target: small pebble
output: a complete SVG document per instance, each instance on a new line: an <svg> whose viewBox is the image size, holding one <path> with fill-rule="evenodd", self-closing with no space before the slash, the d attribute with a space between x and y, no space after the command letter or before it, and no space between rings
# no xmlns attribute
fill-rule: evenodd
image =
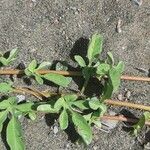
<svg viewBox="0 0 150 150"><path fill-rule="evenodd" d="M129 99L131 95L131 92L128 90L125 95L127 99Z"/></svg>
<svg viewBox="0 0 150 150"><path fill-rule="evenodd" d="M97 146L93 146L93 150L97 150L99 148Z"/></svg>
<svg viewBox="0 0 150 150"><path fill-rule="evenodd" d="M121 28L122 22L121 18L120 20L119 18L116 28L117 32L120 33L122 32Z"/></svg>
<svg viewBox="0 0 150 150"><path fill-rule="evenodd" d="M36 1L37 0L33 0L31 1L35 3Z"/></svg>
<svg viewBox="0 0 150 150"><path fill-rule="evenodd" d="M132 0L132 2L133 2L139 6L141 6L143 2L142 0Z"/></svg>
<svg viewBox="0 0 150 150"><path fill-rule="evenodd" d="M18 103L23 102L21 101L25 101L26 97L23 95L19 95L15 96L18 98Z"/></svg>
<svg viewBox="0 0 150 150"><path fill-rule="evenodd" d="M55 135L56 134L58 133L58 127L56 126L54 126L53 130Z"/></svg>
<svg viewBox="0 0 150 150"><path fill-rule="evenodd" d="M118 100L123 100L123 95L121 94L118 95Z"/></svg>
<svg viewBox="0 0 150 150"><path fill-rule="evenodd" d="M144 149L146 150L150 150L150 142L148 142L148 143L144 145Z"/></svg>

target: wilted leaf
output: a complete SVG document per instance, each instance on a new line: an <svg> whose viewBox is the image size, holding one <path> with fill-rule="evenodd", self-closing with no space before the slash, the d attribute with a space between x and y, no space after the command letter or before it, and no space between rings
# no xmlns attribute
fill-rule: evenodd
<svg viewBox="0 0 150 150"><path fill-rule="evenodd" d="M14 116L12 116L12 117L8 124L7 129L7 141L9 145L12 150L25 150L24 138L23 138L21 125L17 118Z"/></svg>
<svg viewBox="0 0 150 150"><path fill-rule="evenodd" d="M51 73L43 75L43 79L44 78L52 82L53 82L58 85L65 87L67 87L70 82L71 82L71 78L69 77L65 77L62 75Z"/></svg>
<svg viewBox="0 0 150 150"><path fill-rule="evenodd" d="M102 52L102 47L103 39L101 35L95 34L91 37L93 38L90 40L89 48L88 46L88 51L87 55L90 63Z"/></svg>
<svg viewBox="0 0 150 150"><path fill-rule="evenodd" d="M86 65L85 61L84 60L81 56L77 55L75 55L74 58L76 61L76 63L77 61L80 67L85 67Z"/></svg>
<svg viewBox="0 0 150 150"><path fill-rule="evenodd" d="M72 112L72 120L74 124L77 128L77 131L78 133L82 138L87 145L91 143L92 139L92 132L90 127L87 122L82 115L79 114L74 112L73 114Z"/></svg>
<svg viewBox="0 0 150 150"><path fill-rule="evenodd" d="M0 92L3 93L11 92L13 89L10 84L3 82L4 83L0 83Z"/></svg>
<svg viewBox="0 0 150 150"><path fill-rule="evenodd" d="M59 123L62 130L65 130L68 126L68 115L65 109L64 108L59 117Z"/></svg>

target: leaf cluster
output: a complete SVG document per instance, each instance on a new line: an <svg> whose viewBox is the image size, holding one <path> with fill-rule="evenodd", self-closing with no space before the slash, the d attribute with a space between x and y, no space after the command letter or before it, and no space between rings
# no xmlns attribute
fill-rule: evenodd
<svg viewBox="0 0 150 150"><path fill-rule="evenodd" d="M86 144L90 144L92 140L92 131L91 127L94 125L101 128L101 124L100 117L103 116L107 109L106 105L104 103L105 100L111 97L113 93L119 88L120 82L120 78L124 68L124 64L121 61L115 64L113 56L111 52L108 52L106 60L101 60L99 56L101 55L102 49L103 40L102 35L94 34L90 40L87 52L88 63L81 56L77 55L74 58L78 63L82 70L82 73L85 79L83 87L81 90L81 96L86 88L86 87L90 78L93 77L97 78L100 81L104 80L104 87L102 95L99 97L93 97L87 98L80 96L80 97L75 94L71 94L63 95L58 98L56 98L53 104L51 100L43 103L38 103L35 108L35 103L30 102L18 103L16 97L10 97L0 102L0 129L2 130L5 121L8 117L9 122L7 128L7 141L9 145L12 150L24 150L25 146L23 138L22 131L19 119L19 116L24 116L28 115L30 119L34 120L36 117L36 112L53 113L59 114L59 120L60 128L63 130L68 129L69 123L73 123L78 133ZM40 70L46 69L51 66L51 62L43 62L39 65L36 60L32 60L31 62L24 71L25 75L29 77L34 77L37 82L41 85L47 80L52 82L62 87L67 87L71 81L71 77L65 77L61 75L53 73L43 74L39 74ZM3 65L7 65L14 61L18 51L19 50L15 49L10 52L10 54L7 59L0 55L0 61ZM8 93L13 92L14 88L11 83L6 83L2 82L4 83L0 83L0 93ZM62 69L62 65L61 67L60 64L56 67L59 69ZM64 66L63 69L67 69ZM107 76L107 79L104 78Z"/></svg>

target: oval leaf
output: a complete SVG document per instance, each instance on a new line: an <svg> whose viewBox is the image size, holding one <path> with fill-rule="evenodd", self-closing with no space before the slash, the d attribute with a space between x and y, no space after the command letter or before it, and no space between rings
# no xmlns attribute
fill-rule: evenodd
<svg viewBox="0 0 150 150"><path fill-rule="evenodd" d="M22 134L22 130L21 125L17 118L14 116L12 116L12 117L8 124L7 129L7 141L9 145L12 150L25 150L24 138L23 138Z"/></svg>
<svg viewBox="0 0 150 150"><path fill-rule="evenodd" d="M72 115L72 120L74 124L77 128L77 131L78 133L82 138L87 145L91 143L92 139L92 131L90 127L87 122L83 116L77 113L73 112Z"/></svg>
<svg viewBox="0 0 150 150"><path fill-rule="evenodd" d="M95 34L92 36L92 40L91 38L90 43L88 49L88 54L87 55L90 63L92 63L95 58L102 52L102 47L103 39L101 35Z"/></svg>
<svg viewBox="0 0 150 150"><path fill-rule="evenodd" d="M67 77L65 77L62 75L51 73L43 75L43 79L44 78L52 82L53 82L58 85L65 87L67 87L70 82L71 82L71 78Z"/></svg>
<svg viewBox="0 0 150 150"><path fill-rule="evenodd" d="M53 108L52 108L50 104L42 104L44 105L40 105L37 107L37 111L45 112L50 113L57 113L57 110Z"/></svg>
<svg viewBox="0 0 150 150"><path fill-rule="evenodd" d="M7 117L8 111L6 109L5 111L1 111L0 114L0 132L1 132L3 125L3 124Z"/></svg>
<svg viewBox="0 0 150 150"><path fill-rule="evenodd" d="M120 85L120 81L121 75L124 69L124 63L123 62L119 62L117 66L116 67L112 67L109 71L109 75L111 82L111 83L113 87L113 92L117 91Z"/></svg>
<svg viewBox="0 0 150 150"><path fill-rule="evenodd" d="M0 92L3 93L11 92L13 89L10 84L3 82L5 83L0 83Z"/></svg>
<svg viewBox="0 0 150 150"><path fill-rule="evenodd" d="M110 65L105 63L101 64L97 67L97 69L96 73L101 76L104 75L106 75L108 72L110 68Z"/></svg>
<svg viewBox="0 0 150 150"><path fill-rule="evenodd" d="M40 75L36 74L34 74L35 78L36 81L41 85L42 85L44 81L43 80Z"/></svg>
<svg viewBox="0 0 150 150"><path fill-rule="evenodd" d="M89 101L89 105L91 109L96 110L99 108L101 103L100 102L95 96L94 98L93 98Z"/></svg>
<svg viewBox="0 0 150 150"><path fill-rule="evenodd" d="M30 102L28 102L26 103L20 104L16 106L16 109L22 112L27 112L25 113L33 111L32 106L33 108L34 103Z"/></svg>
<svg viewBox="0 0 150 150"><path fill-rule="evenodd" d="M13 60L14 60L14 59L17 55L19 50L16 48L14 50L13 48L10 52L8 59L9 62Z"/></svg>
<svg viewBox="0 0 150 150"><path fill-rule="evenodd" d="M59 123L62 130L65 130L68 126L68 115L65 108L64 110L63 108L63 110L60 115L59 118Z"/></svg>
<svg viewBox="0 0 150 150"><path fill-rule="evenodd" d="M32 60L28 67L28 70L32 72L32 74L35 70L37 66L37 61L36 60Z"/></svg>
<svg viewBox="0 0 150 150"><path fill-rule="evenodd" d="M86 65L85 61L84 60L81 56L77 55L75 55L74 58L76 61L76 63L77 61L80 67L85 67Z"/></svg>
<svg viewBox="0 0 150 150"><path fill-rule="evenodd" d="M64 101L68 102L75 101L78 97L76 94L69 94L62 97L66 100Z"/></svg>
<svg viewBox="0 0 150 150"><path fill-rule="evenodd" d="M43 69L44 67L44 69L52 65L51 64L50 62L42 62L38 67L36 70Z"/></svg>

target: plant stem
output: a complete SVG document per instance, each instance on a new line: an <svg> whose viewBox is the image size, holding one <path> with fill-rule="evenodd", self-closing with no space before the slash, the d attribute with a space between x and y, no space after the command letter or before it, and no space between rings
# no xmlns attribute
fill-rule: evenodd
<svg viewBox="0 0 150 150"><path fill-rule="evenodd" d="M115 116L109 115L105 115L100 118L103 120L114 120L127 122L136 123L138 122L138 119L132 118L128 118L122 115ZM145 125L149 125L150 127L150 123L148 120L147 122L146 120Z"/></svg>
<svg viewBox="0 0 150 150"><path fill-rule="evenodd" d="M54 73L63 75L68 76L82 76L82 73L78 71L64 71L48 70L38 70L37 73L41 74ZM24 70L10 69L1 69L0 71L0 75L11 75L24 74ZM143 81L150 82L150 78L148 77L140 77L134 76L122 75L121 78L123 80L138 81ZM104 77L107 78L107 77L108 76Z"/></svg>
<svg viewBox="0 0 150 150"><path fill-rule="evenodd" d="M53 93L45 91L39 91L35 89L29 88L31 89L27 88L23 88L19 87L20 88L14 88L13 92L16 93L20 93L24 94L26 93L32 95L41 100L42 100L42 97L46 97L47 98L51 96L58 95L60 94L61 95L63 94L57 93ZM132 108L136 109L140 109L146 111L150 111L150 106L146 106L144 105L138 104L127 102L114 100L108 99L109 100L105 100L104 103L110 105L120 106Z"/></svg>
<svg viewBox="0 0 150 150"><path fill-rule="evenodd" d="M83 95L86 88L88 84L90 77L87 77L87 79L85 79L85 81L81 90L81 95Z"/></svg>
<svg viewBox="0 0 150 150"><path fill-rule="evenodd" d="M150 111L150 106L146 106L144 105L138 104L127 102L114 100L108 99L110 100L106 100L103 102L109 105L123 106L132 108L137 109L145 110L146 111Z"/></svg>

